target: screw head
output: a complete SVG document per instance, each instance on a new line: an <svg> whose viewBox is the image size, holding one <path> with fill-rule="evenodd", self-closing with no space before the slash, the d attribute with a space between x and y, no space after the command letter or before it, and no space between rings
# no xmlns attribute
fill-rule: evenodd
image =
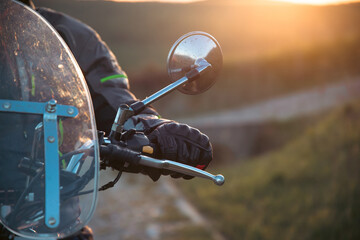
<svg viewBox="0 0 360 240"><path fill-rule="evenodd" d="M11 104L8 102L6 102L3 104L3 108L6 109L10 109L11 108Z"/></svg>
<svg viewBox="0 0 360 240"><path fill-rule="evenodd" d="M54 143L55 141L55 137L51 136L48 137L48 142L50 143Z"/></svg>
<svg viewBox="0 0 360 240"><path fill-rule="evenodd" d="M74 109L70 107L67 109L67 113L71 115L74 114Z"/></svg>
<svg viewBox="0 0 360 240"><path fill-rule="evenodd" d="M51 99L49 102L50 105L52 106L56 106L57 102L55 99Z"/></svg>
<svg viewBox="0 0 360 240"><path fill-rule="evenodd" d="M52 100L48 101L46 108L46 111L50 113L54 113L56 111L56 107L57 101L54 99L50 99Z"/></svg>
<svg viewBox="0 0 360 240"><path fill-rule="evenodd" d="M50 217L48 220L49 225L53 225L52 226L56 224L56 219L54 217Z"/></svg>

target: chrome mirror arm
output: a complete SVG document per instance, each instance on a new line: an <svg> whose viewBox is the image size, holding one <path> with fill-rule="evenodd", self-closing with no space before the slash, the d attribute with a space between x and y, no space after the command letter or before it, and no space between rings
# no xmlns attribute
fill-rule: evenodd
<svg viewBox="0 0 360 240"><path fill-rule="evenodd" d="M203 58L198 58L195 62L194 68L189 71L185 76L181 78L167 86L155 93L143 100L135 103L130 106L130 110L132 110L133 111L135 115L140 112L147 106L154 102L170 93L180 87L189 82L191 82L197 79L207 71L212 68L212 65L209 63Z"/></svg>

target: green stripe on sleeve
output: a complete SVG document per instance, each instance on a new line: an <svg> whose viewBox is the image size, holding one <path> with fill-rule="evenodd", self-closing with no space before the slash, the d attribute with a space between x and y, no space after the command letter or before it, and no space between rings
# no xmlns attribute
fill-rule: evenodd
<svg viewBox="0 0 360 240"><path fill-rule="evenodd" d="M65 159L62 159L62 169L66 169L67 165Z"/></svg>
<svg viewBox="0 0 360 240"><path fill-rule="evenodd" d="M61 163L62 165L62 169L65 169L67 165L65 159L62 159ZM58 152L60 157L64 156L63 155L59 150Z"/></svg>
<svg viewBox="0 0 360 240"><path fill-rule="evenodd" d="M58 123L60 135L59 140L59 146L61 146L63 142L64 135L63 124L61 119L59 119L59 125Z"/></svg>
<svg viewBox="0 0 360 240"><path fill-rule="evenodd" d="M32 84L31 95L34 96L35 96L35 77L33 74L31 77L31 86Z"/></svg>
<svg viewBox="0 0 360 240"><path fill-rule="evenodd" d="M112 75L101 79L100 82L103 83L109 80L117 78L127 78L127 76L123 74L115 74L117 75Z"/></svg>

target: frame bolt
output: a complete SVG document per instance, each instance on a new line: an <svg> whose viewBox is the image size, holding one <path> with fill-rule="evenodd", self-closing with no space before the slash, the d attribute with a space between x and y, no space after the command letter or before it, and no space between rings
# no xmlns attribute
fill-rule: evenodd
<svg viewBox="0 0 360 240"><path fill-rule="evenodd" d="M11 108L11 104L8 102L6 102L3 104L3 108L6 109L10 109Z"/></svg>
<svg viewBox="0 0 360 240"><path fill-rule="evenodd" d="M50 143L54 143L55 141L55 137L51 136L48 137L48 142Z"/></svg>
<svg viewBox="0 0 360 240"><path fill-rule="evenodd" d="M52 217L50 217L48 221L49 224L53 226L54 225L56 224L56 219Z"/></svg>
<svg viewBox="0 0 360 240"><path fill-rule="evenodd" d="M50 113L54 113L56 111L56 107L57 101L55 99L51 99L47 104L46 111Z"/></svg>
<svg viewBox="0 0 360 240"><path fill-rule="evenodd" d="M67 109L67 113L71 115L74 114L74 109L70 107Z"/></svg>

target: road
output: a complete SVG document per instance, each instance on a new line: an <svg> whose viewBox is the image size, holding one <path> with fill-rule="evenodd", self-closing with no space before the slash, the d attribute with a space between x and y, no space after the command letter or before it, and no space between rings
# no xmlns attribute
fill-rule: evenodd
<svg viewBox="0 0 360 240"><path fill-rule="evenodd" d="M192 231L201 232L205 239L223 240L224 238L215 229L211 227L211 223L203 216L196 209L180 192L169 177L164 176L159 181L155 183L148 177L142 174L137 175L124 173L118 184L115 187L99 193L99 199L96 211L89 225L94 230L95 239L108 240L137 240L182 239L182 231ZM102 172L102 177L103 181L109 181L113 175L111 172Z"/></svg>
<svg viewBox="0 0 360 240"><path fill-rule="evenodd" d="M312 89L278 97L252 105L236 109L203 115L201 116L181 119L177 119L181 122L184 122L192 126L202 128L226 127L236 125L244 125L250 123L258 123L273 120L285 120L309 114L317 113L343 104L357 98L360 98L360 76L359 78L321 87L317 87Z"/></svg>

